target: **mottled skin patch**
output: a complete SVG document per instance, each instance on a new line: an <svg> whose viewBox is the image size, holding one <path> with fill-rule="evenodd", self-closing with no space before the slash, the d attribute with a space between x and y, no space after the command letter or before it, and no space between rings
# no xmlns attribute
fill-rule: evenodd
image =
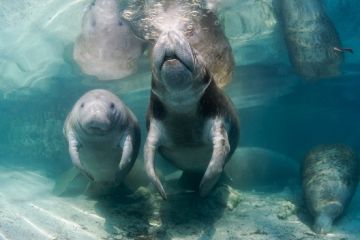
<svg viewBox="0 0 360 240"><path fill-rule="evenodd" d="M339 144L320 145L309 152L303 164L302 171L302 181L305 199L308 209L315 219L314 230L319 233L325 233L329 231L333 221L341 215L346 207L349 203L354 193L358 183L359 173L359 165L357 157L353 150L349 147Z"/></svg>
<svg viewBox="0 0 360 240"><path fill-rule="evenodd" d="M343 53L334 51L334 47L341 47L341 43L339 35L334 25L326 14L322 1L316 0L308 1L286 0L280 0L281 23L288 52L289 58L293 66L297 73L308 79L316 79L336 76L340 74L340 67L343 61Z"/></svg>

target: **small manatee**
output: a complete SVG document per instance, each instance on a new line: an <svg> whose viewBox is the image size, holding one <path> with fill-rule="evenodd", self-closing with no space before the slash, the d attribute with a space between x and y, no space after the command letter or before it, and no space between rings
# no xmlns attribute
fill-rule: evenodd
<svg viewBox="0 0 360 240"><path fill-rule="evenodd" d="M76 103L71 111L68 115L64 125L64 135L68 141L70 157L75 167L82 173L95 183L103 186L116 185L120 184L127 175L133 166L138 154L140 145L140 131L136 117L116 95L106 90L97 89L88 92L81 97Z"/></svg>

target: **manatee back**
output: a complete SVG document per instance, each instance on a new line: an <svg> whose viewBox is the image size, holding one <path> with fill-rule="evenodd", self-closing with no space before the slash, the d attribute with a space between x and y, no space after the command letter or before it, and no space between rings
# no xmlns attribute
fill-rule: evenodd
<svg viewBox="0 0 360 240"><path fill-rule="evenodd" d="M327 145L321 145L311 150L305 159L302 168L302 182L305 199L310 212L315 216L319 215L323 211L328 211L327 206L337 202L341 207L336 215L339 215L347 205L351 199L355 191L358 181L359 165L357 156L353 150L349 147L341 144L331 144Z"/></svg>
<svg viewBox="0 0 360 240"><path fill-rule="evenodd" d="M96 0L88 9L84 14L81 33L75 42L73 55L74 59L78 64L84 73L95 76L100 80L113 80L123 78L133 73L137 70L137 63L144 50L144 42L134 36L129 25L121 18L120 7L117 0L110 0L104 1ZM101 2L107 2L108 7L101 7Z"/></svg>
<svg viewBox="0 0 360 240"><path fill-rule="evenodd" d="M303 1L291 0L280 0L280 12L282 27L290 61L297 72L304 77L310 79L315 79L335 76L340 74L340 66L343 61L343 54L334 50L334 47L341 47L341 43L339 35L336 30L334 25L326 14L323 4L320 0Z"/></svg>

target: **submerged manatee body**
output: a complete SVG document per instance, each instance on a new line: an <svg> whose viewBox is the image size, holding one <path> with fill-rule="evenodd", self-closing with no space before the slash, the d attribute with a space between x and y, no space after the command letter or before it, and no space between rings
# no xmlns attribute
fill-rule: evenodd
<svg viewBox="0 0 360 240"><path fill-rule="evenodd" d="M325 233L329 232L334 220L342 215L343 212L349 203L356 189L358 183L359 165L357 157L353 150L345 145L335 144L331 145L320 145L309 152L303 164L302 175L303 189L306 202L308 209L315 219L313 228L316 233Z"/></svg>
<svg viewBox="0 0 360 240"><path fill-rule="evenodd" d="M343 60L343 53L334 50L334 47L341 47L340 37L336 30L334 25L326 14L322 1L318 0L305 1L293 0L279 0L282 26L289 57L292 64L297 72L304 77L310 79L315 79L331 77L339 75L341 71L340 67Z"/></svg>
<svg viewBox="0 0 360 240"><path fill-rule="evenodd" d="M140 131L136 117L133 114L117 96L106 90L97 89L88 92L77 101L67 118L64 125L64 133L68 141L69 147L69 152L74 166L96 183L107 185L115 185L120 184L133 166L139 150L140 144Z"/></svg>
<svg viewBox="0 0 360 240"><path fill-rule="evenodd" d="M224 167L237 146L239 135L239 121L232 102L215 83L213 77L206 68L206 65L190 45L188 39L180 32L170 31L162 34L158 39L151 53L152 67L152 84L151 95L147 118L148 134L144 149L145 168L148 175L164 199L166 194L160 181L155 172L154 160L156 151L160 153L163 157L186 174L200 176L201 181L199 187L200 194L204 196L209 194L221 175Z"/></svg>
<svg viewBox="0 0 360 240"><path fill-rule="evenodd" d="M298 179L299 171L299 164L293 159L280 153L267 149L256 147L241 147L236 149L229 162L225 168L225 172L230 179L233 185L238 188L247 190L270 189L269 187L282 190L292 180Z"/></svg>
<svg viewBox="0 0 360 240"><path fill-rule="evenodd" d="M143 52L144 48L144 42L135 37L129 26L121 17L121 13L118 4L117 0L96 0L89 8L83 17L82 32L76 41L73 55L75 60L79 65L82 71L87 74L95 76L100 80L111 80L123 78L133 73L137 70L137 63Z"/></svg>
<svg viewBox="0 0 360 240"><path fill-rule="evenodd" d="M215 13L203 8L202 4L196 2L191 0L178 1L170 0L158 0L152 1L152 4L144 4L143 1L135 0L131 0L128 9L124 11L124 17L128 22L138 37L150 42L157 41L158 37L164 32L173 31L181 32L185 37L192 47L203 60L203 63L214 79L217 86L222 87L228 84L231 80L233 69L235 65L232 49Z"/></svg>

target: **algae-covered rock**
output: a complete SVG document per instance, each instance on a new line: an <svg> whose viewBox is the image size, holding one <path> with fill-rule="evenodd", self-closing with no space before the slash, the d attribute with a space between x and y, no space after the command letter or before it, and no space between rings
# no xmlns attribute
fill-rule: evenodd
<svg viewBox="0 0 360 240"><path fill-rule="evenodd" d="M289 201L285 201L281 202L278 210L277 217L282 220L284 220L288 219L288 218L296 213L297 209L296 205Z"/></svg>

